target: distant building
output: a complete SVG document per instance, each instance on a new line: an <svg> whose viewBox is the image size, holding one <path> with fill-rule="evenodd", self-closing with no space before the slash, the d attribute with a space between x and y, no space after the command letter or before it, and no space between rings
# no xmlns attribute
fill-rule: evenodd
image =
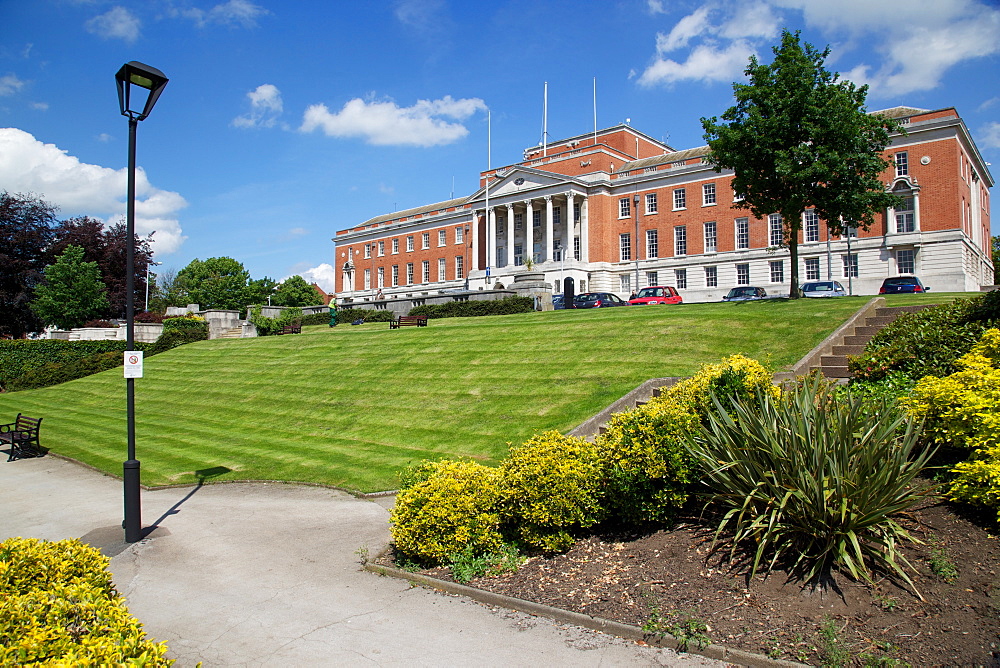
<svg viewBox="0 0 1000 668"><path fill-rule="evenodd" d="M315 283L311 283L311 287L316 291L322 300L322 304L325 306L328 306L335 296L325 292L319 285Z"/></svg>
<svg viewBox="0 0 1000 668"><path fill-rule="evenodd" d="M520 162L480 173L480 189L468 196L379 216L335 234L338 298L372 301L380 289L387 298L415 298L453 289L490 289L498 280L507 286L530 258L555 292L562 292L561 278L574 277L577 291L612 291L624 297L637 288L660 284L675 285L688 302L717 301L734 285L758 285L775 295L789 292L789 250L781 246L782 221L776 214L761 220L736 207L730 172L716 173L704 162L707 146L679 151L625 124L528 149ZM799 251L799 280L835 279L852 286L854 294L875 294L884 277L914 273L936 291L975 291L994 282L990 246L990 174L961 117L952 107L935 111L899 107L877 112L901 120L907 133L895 135L885 154L892 164L884 174L885 188L903 197L902 207L877 213L875 225L851 239L829 235L825 223L811 211L804 211Z"/></svg>

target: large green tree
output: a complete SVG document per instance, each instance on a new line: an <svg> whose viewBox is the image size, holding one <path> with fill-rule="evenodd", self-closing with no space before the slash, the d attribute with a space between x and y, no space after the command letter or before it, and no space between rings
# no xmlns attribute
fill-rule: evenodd
<svg viewBox="0 0 1000 668"><path fill-rule="evenodd" d="M105 287L101 280L101 272L97 262L87 262L84 258L84 248L70 244L57 258L55 262L44 270L44 281L35 288L35 297L31 304L31 308L46 326L52 324L63 330L81 326L89 320L103 314L109 305Z"/></svg>
<svg viewBox="0 0 1000 668"><path fill-rule="evenodd" d="M300 275L293 275L277 286L272 299L272 304L283 306L298 307L304 306L321 305L323 301L318 292Z"/></svg>
<svg viewBox="0 0 1000 668"><path fill-rule="evenodd" d="M802 44L798 33L783 31L781 45L773 48L774 61L763 65L753 55L745 71L750 83L733 83L736 104L722 115L722 123L715 117L701 119L715 171L730 169L734 171L733 189L744 198L737 204L761 219L776 212L782 216L785 242L790 250L791 298L799 297L798 247L803 211L813 207L834 234L843 234L847 227L869 228L874 221L874 212L896 205L898 199L886 191L880 176L890 163L881 155L890 142L890 133L902 128L897 121L865 112L867 86L857 87L825 69L824 64L830 48L820 51L808 43Z"/></svg>
<svg viewBox="0 0 1000 668"><path fill-rule="evenodd" d="M228 257L216 257L203 260L195 259L177 273L170 299L173 305L181 306L190 303L198 303L201 309L217 309L242 310L248 305L248 289L250 282L250 274L240 262Z"/></svg>
<svg viewBox="0 0 1000 668"><path fill-rule="evenodd" d="M42 324L30 308L34 288L42 279L44 269L50 262L47 250L53 238L56 208L32 194L10 194L3 190L0 194L0 338L6 337L21 338L27 333L41 329Z"/></svg>

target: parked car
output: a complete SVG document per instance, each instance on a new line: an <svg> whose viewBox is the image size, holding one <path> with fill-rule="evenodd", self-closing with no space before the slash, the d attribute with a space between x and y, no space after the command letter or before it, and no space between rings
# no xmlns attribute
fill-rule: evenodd
<svg viewBox="0 0 1000 668"><path fill-rule="evenodd" d="M553 295L552 300L554 310L560 310L565 309L564 295L558 294L557 295Z"/></svg>
<svg viewBox="0 0 1000 668"><path fill-rule="evenodd" d="M683 299L674 287L666 286L652 286L640 289L636 296L628 301L628 305L676 304L683 304Z"/></svg>
<svg viewBox="0 0 1000 668"><path fill-rule="evenodd" d="M764 288L752 286L742 286L732 288L727 295L723 297L723 301L746 301L766 299L768 298L767 294Z"/></svg>
<svg viewBox="0 0 1000 668"><path fill-rule="evenodd" d="M629 303L612 293L602 292L590 292L580 294L575 296L573 304L575 309L598 308L622 306L627 306Z"/></svg>
<svg viewBox="0 0 1000 668"><path fill-rule="evenodd" d="M914 293L923 293L929 291L931 288L922 284L919 278L915 276L898 276L884 279L883 283L879 290L879 294Z"/></svg>
<svg viewBox="0 0 1000 668"><path fill-rule="evenodd" d="M804 297L813 298L841 297L847 295L847 292L841 283L837 281L815 281L802 284L801 289Z"/></svg>

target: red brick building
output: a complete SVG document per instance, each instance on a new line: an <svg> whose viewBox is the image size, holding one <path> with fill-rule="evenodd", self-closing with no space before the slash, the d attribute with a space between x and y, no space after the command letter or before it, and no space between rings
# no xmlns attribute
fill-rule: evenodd
<svg viewBox="0 0 1000 668"><path fill-rule="evenodd" d="M376 217L336 234L337 295L368 302L381 290L385 297L417 298L456 288L488 289L498 282L508 287L530 258L557 293L563 277L574 277L577 291L605 290L624 296L646 285L673 284L689 302L718 300L735 285L760 285L776 295L789 292L789 250L781 245L782 222L776 214L762 220L737 207L729 173L716 174L705 161L707 146L679 151L625 124L525 150L522 161L480 173L480 190L468 196ZM825 223L806 210L799 242L799 280L839 280L858 294L875 294L884 277L914 273L936 291L969 291L994 283L990 251L990 174L962 119L953 108L932 111L899 107L878 112L902 120L907 133L894 136L885 156L893 163L884 175L885 187L903 197L903 206L879 213L872 228L850 239L828 235Z"/></svg>

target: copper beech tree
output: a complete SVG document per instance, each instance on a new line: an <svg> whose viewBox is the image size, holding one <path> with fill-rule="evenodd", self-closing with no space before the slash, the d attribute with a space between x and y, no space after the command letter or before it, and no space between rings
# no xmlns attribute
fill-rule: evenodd
<svg viewBox="0 0 1000 668"><path fill-rule="evenodd" d="M867 229L873 224L875 212L898 204L897 197L888 192L880 177L889 164L882 154L890 141L890 133L902 130L899 121L865 112L867 86L858 87L825 69L824 63L831 50L820 51L808 43L800 43L799 33L783 32L780 46L773 47L774 61L763 65L752 55L745 72L750 82L733 84L735 104L721 116L701 119L715 171L733 170L732 189L743 198L735 204L761 219L777 212L782 217L784 242L790 250L790 298L800 297L798 248L803 212L811 208L826 222L831 234L842 234L849 228Z"/></svg>

